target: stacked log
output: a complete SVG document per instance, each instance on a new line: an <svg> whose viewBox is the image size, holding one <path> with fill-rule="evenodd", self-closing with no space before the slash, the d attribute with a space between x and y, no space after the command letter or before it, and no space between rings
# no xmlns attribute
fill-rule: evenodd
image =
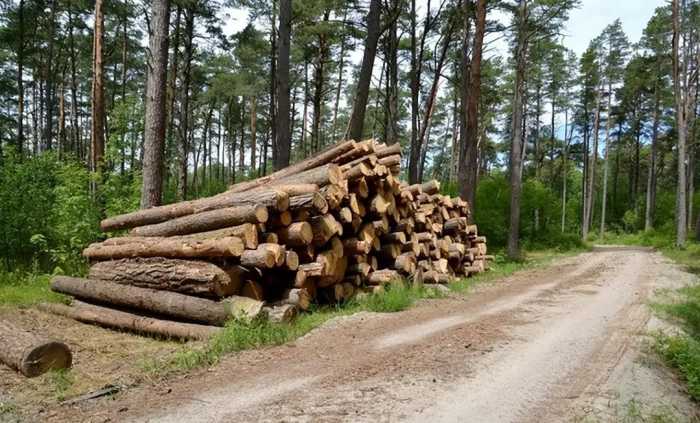
<svg viewBox="0 0 700 423"><path fill-rule="evenodd" d="M286 321L315 302L336 302L348 300L360 292L377 292L382 286L404 280L427 284L442 284L487 270L486 240L470 222L469 205L462 199L441 195L439 181L410 185L400 182L400 146L369 141L344 141L298 163L267 176L233 185L225 192L212 197L155 207L105 219L100 226L106 232L129 230L124 234L91 245L82 252L92 263L88 279L56 277L51 288L80 300L77 306L53 310L80 320L115 327L114 321L126 321L125 329L196 339L209 332L190 326L176 327L177 323L222 326L230 317L267 315L273 320ZM131 317L121 314L108 325L91 306L117 308L120 313L133 313ZM144 313L148 319L170 319L159 326L141 318Z"/></svg>

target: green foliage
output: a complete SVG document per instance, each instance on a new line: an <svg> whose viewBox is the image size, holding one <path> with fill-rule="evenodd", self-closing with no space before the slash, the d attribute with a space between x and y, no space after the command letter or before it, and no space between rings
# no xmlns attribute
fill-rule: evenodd
<svg viewBox="0 0 700 423"><path fill-rule="evenodd" d="M72 161L59 162L55 155L49 153L20 161L13 156L7 157L0 171L0 225L3 229L0 239L0 255L5 267L18 266L28 266L53 271L56 266L60 271L75 272L82 270L84 262L80 257L80 251L99 236L99 209L89 193L90 173L81 165Z"/></svg>
<svg viewBox="0 0 700 423"><path fill-rule="evenodd" d="M59 302L63 301L65 297L50 290L49 285L50 275L32 273L17 270L10 272L4 272L0 271L0 305L4 306L25 307L41 302Z"/></svg>
<svg viewBox="0 0 700 423"><path fill-rule="evenodd" d="M695 338L687 336L674 336L658 335L656 340L655 347L656 351L664 358L669 365L677 369L687 384L688 388L688 392L693 399L700 400L700 342Z"/></svg>
<svg viewBox="0 0 700 423"><path fill-rule="evenodd" d="M622 220L623 222L624 228L626 232L633 232L638 229L640 221L639 216L636 210L627 210L624 215Z"/></svg>

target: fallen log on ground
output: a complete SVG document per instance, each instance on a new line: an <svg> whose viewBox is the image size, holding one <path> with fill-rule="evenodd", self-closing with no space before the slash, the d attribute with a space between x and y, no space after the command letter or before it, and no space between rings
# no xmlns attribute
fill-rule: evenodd
<svg viewBox="0 0 700 423"><path fill-rule="evenodd" d="M218 327L190 323L176 322L148 317L74 300L71 306L53 303L44 303L37 305L40 310L62 316L68 317L78 321L115 329L168 338L174 338L186 340L205 340L218 333L222 329Z"/></svg>
<svg viewBox="0 0 700 423"><path fill-rule="evenodd" d="M19 328L8 322L0 320L0 361L13 368L28 377L38 376L50 370L57 370L71 367L72 361L72 355L68 346L61 342L45 338Z"/></svg>
<svg viewBox="0 0 700 423"><path fill-rule="evenodd" d="M263 306L262 302L251 303L248 298L240 297L230 297L219 302L177 293L117 284L112 282L60 276L55 276L50 283L53 291L96 302L112 304L164 315L179 319L195 321L215 325L222 326L231 318L244 316L250 318L256 318L260 313Z"/></svg>

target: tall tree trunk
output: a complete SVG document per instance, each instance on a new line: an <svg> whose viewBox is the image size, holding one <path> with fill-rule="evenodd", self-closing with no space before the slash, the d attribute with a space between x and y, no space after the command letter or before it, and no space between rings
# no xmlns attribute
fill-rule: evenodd
<svg viewBox="0 0 700 423"><path fill-rule="evenodd" d="M24 139L24 82L23 84L24 60L24 0L20 0L18 8L18 23L17 46L17 77L18 99L18 116L17 129L16 150L19 157L21 158L23 153Z"/></svg>
<svg viewBox="0 0 700 423"><path fill-rule="evenodd" d="M366 19L367 25L367 34L365 42L362 62L358 79L356 92L347 132L346 139L360 140L362 138L364 125L364 119L369 96L369 92L374 62L376 55L378 42L380 34L380 22L381 0L370 0L369 12Z"/></svg>
<svg viewBox="0 0 700 423"><path fill-rule="evenodd" d="M419 103L420 79L420 62L422 58L418 57L416 29L416 0L411 0L411 12L410 16L411 28L411 51L410 74L411 106L411 134L409 156L409 164L408 175L409 183L413 184L418 182L417 164L420 151L420 145L418 142L418 133L419 129L418 125ZM428 4L428 12L425 19L429 19L430 13L429 2Z"/></svg>
<svg viewBox="0 0 700 423"><path fill-rule="evenodd" d="M443 43L438 60L435 67L435 72L430 91L428 95L417 142L419 147L419 154L417 163L409 163L409 167L416 166L416 181L421 181L423 172L423 165L428 147L427 133L429 125L431 121L438 90L442 70L449 46L451 42L454 25L452 23L446 31L444 35Z"/></svg>
<svg viewBox="0 0 700 423"><path fill-rule="evenodd" d="M687 236L686 211L687 194L686 175L686 153L687 117L687 97L689 93L683 89L681 79L686 77L681 72L680 42L681 32L681 21L679 0L672 0L672 14L673 28L672 51L673 66L672 74L676 113L676 124L678 137L677 152L677 176L676 217L676 247L682 247L685 245Z"/></svg>
<svg viewBox="0 0 700 423"><path fill-rule="evenodd" d="M277 42L276 19L276 8L277 0L272 0L272 6L270 24L271 24L270 33L270 65L271 69L270 78L270 93L269 95L270 103L269 107L271 140L272 146L272 157L273 167L277 162L277 150L276 146L277 140L277 90ZM261 174L264 176L266 174L267 152L267 145L265 145L263 155L264 159L264 163Z"/></svg>
<svg viewBox="0 0 700 423"><path fill-rule="evenodd" d="M68 10L69 44L70 51L69 55L70 61L71 83L70 92L71 90L71 140L72 150L80 160L82 158L82 149L80 145L80 137L78 113L78 94L77 71L76 63L77 61L75 45L74 28L72 10L69 5Z"/></svg>
<svg viewBox="0 0 700 423"><path fill-rule="evenodd" d="M179 67L180 28L181 24L182 6L178 3L173 33L170 35L173 39L172 56L170 66L170 71L168 77L166 97L167 99L167 120L166 141L168 146L163 149L170 149L174 141L175 135L175 107L177 95L177 82ZM163 176L168 177L169 171Z"/></svg>
<svg viewBox="0 0 700 423"><path fill-rule="evenodd" d="M649 231L653 229L656 198L656 190L657 146L658 132L660 113L660 93L657 80L654 90L655 94L654 110L650 151L649 168L647 182L645 221L645 231Z"/></svg>
<svg viewBox="0 0 700 423"><path fill-rule="evenodd" d="M104 88L103 85L103 37L104 27L103 0L97 0L95 4L94 36L93 41L93 68L92 99L91 140L91 159L92 171L97 173L100 179L103 168L103 164L105 144L104 126L105 118Z"/></svg>
<svg viewBox="0 0 700 423"><path fill-rule="evenodd" d="M476 7L474 43L471 61L469 68L468 95L462 97L468 101L462 106L466 114L464 140L466 144L464 148L465 155L459 163L460 167L460 194L463 199L469 202L473 213L475 205L475 197L477 186L478 164L478 125L481 79L481 67L486 18L486 0L477 0ZM468 54L464 50L463 55Z"/></svg>
<svg viewBox="0 0 700 423"><path fill-rule="evenodd" d="M47 68L45 105L46 121L44 131L44 140L47 150L52 150L53 132L53 121L55 105L55 77L54 60L55 28L56 24L55 20L57 5L58 1L53 1L51 7L49 22L48 45L47 51L48 57L46 63ZM100 78L102 78L103 69L102 58L102 49L104 24L103 19L102 4L99 7L99 19L102 20L99 37L100 63ZM104 98L102 98L102 120L100 121L103 126L102 131L102 150L104 150ZM95 19L98 20L98 6L96 3L95 10ZM98 38L97 33L95 33L95 38ZM94 29L97 31L97 24ZM101 97L105 96L102 92ZM102 3L102 0L97 1Z"/></svg>
<svg viewBox="0 0 700 423"><path fill-rule="evenodd" d="M241 97L240 108L240 131L239 154L239 173L243 179L245 173L245 144L244 140L245 134L245 97Z"/></svg>
<svg viewBox="0 0 700 423"><path fill-rule="evenodd" d="M276 124L277 122L275 147L274 168L278 170L289 165L291 152L290 109L290 89L289 85L290 61L290 44L291 28L292 0L280 0L279 33L278 59L276 76L277 90L277 105Z"/></svg>
<svg viewBox="0 0 700 423"><path fill-rule="evenodd" d="M511 184L510 207L510 223L507 247L507 254L512 259L520 259L519 237L520 217L520 204L522 184L522 155L524 147L522 131L523 131L523 97L527 52L527 38L525 21L527 17L527 0L520 0L518 8L518 31L516 51L515 55L516 69L514 92L512 107L512 142L510 154L510 180Z"/></svg>
<svg viewBox="0 0 700 423"><path fill-rule="evenodd" d="M399 132L398 124L399 120L398 111L398 103L399 99L398 86L398 50L399 46L398 27L397 19L392 23L389 29L386 52L387 74L386 84L387 88L385 113L387 117L385 130L386 134L385 141L388 144L394 144L398 142ZM392 0L393 10L397 10L400 7L399 0Z"/></svg>
<svg viewBox="0 0 700 423"><path fill-rule="evenodd" d="M257 177L256 168L256 151L257 147L256 143L257 131L257 114L256 110L257 104L257 98L254 94L250 99L250 134L251 138L250 169L250 173L251 177Z"/></svg>
<svg viewBox="0 0 700 423"><path fill-rule="evenodd" d="M312 143L316 151L320 150L322 146L320 134L321 129L324 83L324 75L325 64L328 53L327 38L325 32L321 32L318 37L318 52L314 66L314 84L313 107L313 118L311 136ZM330 15L330 10L326 9L323 18L324 23L328 22Z"/></svg>
<svg viewBox="0 0 700 423"><path fill-rule="evenodd" d="M608 95L607 114L605 134L605 143L603 179L603 186L601 206L600 237L604 237L605 232L606 216L607 196L608 174L608 159L611 139L610 138L610 129L612 122L612 85L610 81L608 81Z"/></svg>
<svg viewBox="0 0 700 423"><path fill-rule="evenodd" d="M602 88L598 87L596 98L596 105L594 114L593 139L592 151L590 155L586 185L586 194L584 204L584 213L582 227L582 239L587 239L591 224L594 198L594 191L595 169L598 156L598 148L600 116L600 101Z"/></svg>
<svg viewBox="0 0 700 423"><path fill-rule="evenodd" d="M195 11L194 6L190 6L185 11L185 44L183 78L182 94L180 117L179 171L178 174L178 199L185 200L187 196L188 156L189 152L188 139L190 129L189 125L190 117L190 95L191 73L191 66L193 58L193 46L194 24Z"/></svg>
<svg viewBox="0 0 700 423"><path fill-rule="evenodd" d="M338 69L338 83L336 88L333 112L332 129L332 139L334 143L337 139L337 120L340 98L341 93L344 80L345 53L346 45L346 38L347 36L345 30L341 36ZM342 22L345 24L347 16L347 7L344 6Z"/></svg>
<svg viewBox="0 0 700 423"><path fill-rule="evenodd" d="M149 36L149 64L147 68L147 78L144 132L144 151L141 208L147 208L160 205L162 201L165 139L166 131L166 91L169 23L170 15L170 7L169 0L153 0L152 5L151 32Z"/></svg>

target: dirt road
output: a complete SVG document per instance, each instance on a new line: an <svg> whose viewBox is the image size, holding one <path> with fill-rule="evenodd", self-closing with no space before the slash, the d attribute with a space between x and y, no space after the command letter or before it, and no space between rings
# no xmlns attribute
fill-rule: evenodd
<svg viewBox="0 0 700 423"><path fill-rule="evenodd" d="M135 389L118 398L60 414L69 420L79 417L95 421L204 422L219 421L336 421L505 422L618 421L640 407L647 413L673 414L688 419L696 412L667 371L645 352L645 333L659 323L651 316L647 303L656 289L677 287L692 281L692 276L682 272L656 253L633 251L607 251L582 254L478 288L466 296L426 301L405 312L390 314L364 313L335 320L290 345L240 353L229 358L216 367L182 379L170 381L168 386Z"/></svg>

